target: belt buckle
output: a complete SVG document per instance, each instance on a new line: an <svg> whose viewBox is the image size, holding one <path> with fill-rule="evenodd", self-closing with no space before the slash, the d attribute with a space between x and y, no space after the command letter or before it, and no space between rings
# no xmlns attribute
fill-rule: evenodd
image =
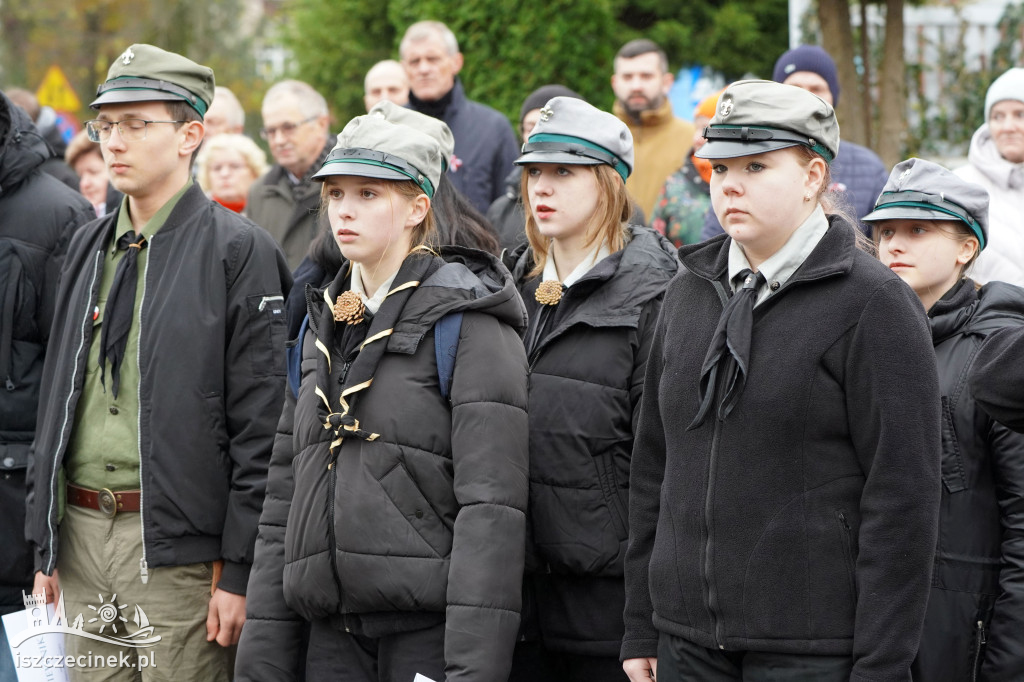
<svg viewBox="0 0 1024 682"><path fill-rule="evenodd" d="M117 513L117 503L114 493L108 489L104 488L98 491L98 501L99 511L107 517L112 519Z"/></svg>

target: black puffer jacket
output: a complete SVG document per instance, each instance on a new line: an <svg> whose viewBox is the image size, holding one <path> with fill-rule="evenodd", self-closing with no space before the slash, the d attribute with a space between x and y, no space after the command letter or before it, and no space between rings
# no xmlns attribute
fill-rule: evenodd
<svg viewBox="0 0 1024 682"><path fill-rule="evenodd" d="M470 249L443 247L444 258L413 254L401 266L393 292L424 259L430 265L406 299L392 293L369 322L367 341L390 328L395 331L365 345L352 360L332 353L331 365L316 344L332 349L336 326L322 291L309 289L310 328L303 338L301 382L297 401L290 394L278 429L250 588L247 619L238 655L237 680L292 680L298 670L302 621L327 618L364 630L398 628L410 623L446 622L445 652L447 681L495 682L507 679L519 620L521 575L524 558L527 487L526 358L518 332L525 326L525 312L508 273L492 256ZM433 336L434 323L454 310L464 312L449 402L440 394ZM315 391L320 377L333 409L340 412L339 394L372 378L371 386L346 395L359 429L380 435L371 441L349 436L331 454L332 431L324 429L326 409ZM346 265L327 291L331 301L349 286ZM371 343L386 344L377 362Z"/></svg>
<svg viewBox="0 0 1024 682"><path fill-rule="evenodd" d="M1024 328L1024 289L1000 282L989 283L977 291L971 281L966 279L929 310L942 394L942 463L943 491L938 542L931 592L919 654L913 669L915 679L930 682L973 680L1024 680L1024 453L1024 437L993 421L976 403L969 384L978 350L989 333L1002 328Z"/></svg>
<svg viewBox="0 0 1024 682"><path fill-rule="evenodd" d="M90 205L82 196L40 170L51 152L25 112L0 93L0 543L5 558L0 562L0 605L22 603L22 590L32 584L32 562L30 548L24 537L25 501L25 473L30 445L34 435L46 344L53 318L58 274L74 229L95 217Z"/></svg>
<svg viewBox="0 0 1024 682"><path fill-rule="evenodd" d="M699 373L726 299L729 239L724 236L679 249L684 269L668 287L652 346L630 473L630 541L626 558L626 628L622 658L655 657L659 630L710 649L852 656L851 682L907 680L920 637L934 556L940 491L939 394L934 355L923 310L912 290L875 259L856 248L853 228L833 217L827 232L793 276L754 310L748 376L740 398L724 421L714 417L688 429L700 407Z"/></svg>
<svg viewBox="0 0 1024 682"><path fill-rule="evenodd" d="M623 632L621 613L624 605L623 564L627 535L627 505L629 466L647 359L664 291L680 265L670 242L648 228L632 226L626 247L604 259L565 292L557 307L538 304L533 296L542 277L527 275L535 265L529 248L517 255L513 273L531 317L526 346L530 365L530 494L529 519L536 564L532 567L538 620L547 649L587 655L617 656Z"/></svg>

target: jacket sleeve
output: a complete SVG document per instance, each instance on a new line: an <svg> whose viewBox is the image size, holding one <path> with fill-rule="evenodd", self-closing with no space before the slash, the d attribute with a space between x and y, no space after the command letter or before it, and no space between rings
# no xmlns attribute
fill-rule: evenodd
<svg viewBox="0 0 1024 682"><path fill-rule="evenodd" d="M990 680L1024 680L1024 641L1020 638L1024 630L1024 435L1018 434L997 423L992 424L989 442L1002 528L1002 565L999 576L1000 593L995 603L981 679Z"/></svg>
<svg viewBox="0 0 1024 682"><path fill-rule="evenodd" d="M970 382L970 388L977 403L993 418L1014 430L1024 432L1024 363L1020 362L1024 355L1024 327L1001 329L989 335L978 352Z"/></svg>
<svg viewBox="0 0 1024 682"><path fill-rule="evenodd" d="M460 507L455 520L447 593L445 648L447 682L504 682L508 677L520 619L522 574L525 557L525 527L528 481L527 366L522 341L513 329L490 316L467 311L463 320L451 390L452 428L451 441L454 475L454 494Z"/></svg>
<svg viewBox="0 0 1024 682"><path fill-rule="evenodd" d="M237 594L245 594L253 555L253 549L267 482L267 469L274 438L274 427L280 414L286 379L285 347L287 334L283 295L291 286L291 277L281 252L266 232L253 226L235 239L228 255L227 337L225 355L225 400L229 456L232 464L230 491L222 537L223 572L217 588ZM253 357L262 358L257 364Z"/></svg>
<svg viewBox="0 0 1024 682"><path fill-rule="evenodd" d="M303 619L285 604L283 584L285 530L294 489L292 462L294 455L293 435L295 399L287 390L284 408L279 422L269 469L266 494L255 545L254 561L248 584L246 607L246 620L238 646L236 660L235 679L239 682L282 682L297 680L302 646Z"/></svg>
<svg viewBox="0 0 1024 682"><path fill-rule="evenodd" d="M937 536L940 492L940 397L935 356L930 333L919 301L908 286L895 279L884 282L874 292L863 292L868 300L856 325L850 328L845 367L845 386L850 434L865 477L861 498L856 569L857 601L855 616L851 682L910 679L909 667L916 655L924 619Z"/></svg>
<svg viewBox="0 0 1024 682"><path fill-rule="evenodd" d="M644 370L643 397L639 409L634 411L634 440L630 471L629 494L629 538L625 559L625 604L624 615L625 631L620 653L621 660L656 656L658 634L652 623L653 609L650 596L648 574L660 508L660 493L665 467L665 441L660 408L659 395L664 363L665 314L672 302L669 293L650 338L650 350Z"/></svg>

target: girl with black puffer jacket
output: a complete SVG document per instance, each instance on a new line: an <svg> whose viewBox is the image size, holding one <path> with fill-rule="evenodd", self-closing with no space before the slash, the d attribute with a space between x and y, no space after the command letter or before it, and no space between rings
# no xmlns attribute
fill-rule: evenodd
<svg viewBox="0 0 1024 682"><path fill-rule="evenodd" d="M942 497L939 532L929 600L919 652L912 669L915 681L956 682L968 680L1024 680L1024 498L1024 436L993 420L976 402L972 385L979 348L993 331L1024 328L1024 289L995 281L979 287L964 274L987 244L989 193L934 163L912 158L897 165L867 222L873 224L881 261L913 288L927 312L935 348L941 391L942 423Z"/></svg>
<svg viewBox="0 0 1024 682"><path fill-rule="evenodd" d="M524 167L522 193L526 204L528 244L511 257L510 267L530 315L525 345L529 361L530 486L529 523L532 550L524 592L532 609L517 652L512 680L601 682L626 680L617 656L623 631L623 559L628 532L626 518L629 465L648 353L663 294L679 265L670 243L651 229L627 225L633 210L624 183L633 163L632 137L621 120L573 97L554 97L546 103L517 163Z"/></svg>
<svg viewBox="0 0 1024 682"><path fill-rule="evenodd" d="M297 341L301 355L278 428L249 586L247 619L239 646L236 681L296 680L305 662L305 679L351 682L410 682L418 673L438 682L506 682L519 623L527 493L526 361L520 335L526 315L508 271L491 255L463 247L430 247L435 236L431 199L441 176L443 155L437 133L451 138L446 125L385 101L348 124L315 178L323 183L323 204L344 260L326 288L306 288L307 317ZM308 652L303 649L303 632L308 626Z"/></svg>

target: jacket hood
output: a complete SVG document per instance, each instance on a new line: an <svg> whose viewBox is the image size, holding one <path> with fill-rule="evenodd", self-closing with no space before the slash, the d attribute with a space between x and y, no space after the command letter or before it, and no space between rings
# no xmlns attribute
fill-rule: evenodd
<svg viewBox="0 0 1024 682"><path fill-rule="evenodd" d="M598 308L607 311L620 311L636 308L662 293L668 281L675 275L679 268L675 247L662 235L649 228L635 225L629 225L630 239L621 251L614 253L596 265L581 282L591 278L609 280L602 288L599 301L595 302ZM529 243L522 245L506 257L506 263L511 264L513 280L520 282L527 279L527 273L535 266Z"/></svg>
<svg viewBox="0 0 1024 682"><path fill-rule="evenodd" d="M991 180L995 185L1002 189L1019 189L1024 188L1024 164L1015 164L1008 161L1000 155L987 123L981 126L972 137L968 157L969 162L981 173Z"/></svg>
<svg viewBox="0 0 1024 682"><path fill-rule="evenodd" d="M15 105L0 91L0 130L3 130L3 138L0 142L0 195L7 193L22 182L46 160L52 156L51 150L28 116L21 108Z"/></svg>
<svg viewBox="0 0 1024 682"><path fill-rule="evenodd" d="M1006 326L1008 318L1024 324L1024 289L1002 282L990 282L978 290L973 280L965 279L945 296L934 304L928 315L934 343L938 343L959 332L984 334Z"/></svg>
<svg viewBox="0 0 1024 682"><path fill-rule="evenodd" d="M439 319L450 313L471 311L485 313L512 327L520 336L524 333L527 323L527 313L510 273L494 255L471 248L456 246L443 246L437 252L442 262L421 282L405 305L388 342L388 350L393 352L412 353L423 338ZM323 294L324 288L315 289L309 288L306 294L311 313L326 304ZM347 271L350 263L344 260L340 270ZM320 315L311 315L311 319L317 319Z"/></svg>

